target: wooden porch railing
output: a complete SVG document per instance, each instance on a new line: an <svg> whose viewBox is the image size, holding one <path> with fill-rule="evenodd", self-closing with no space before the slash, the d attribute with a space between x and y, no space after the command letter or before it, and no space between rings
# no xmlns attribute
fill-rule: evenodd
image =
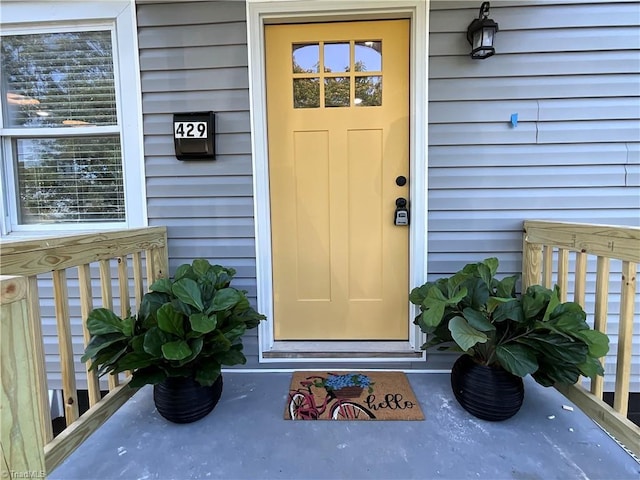
<svg viewBox="0 0 640 480"><path fill-rule="evenodd" d="M84 321L93 307L91 264L98 266L102 307L114 308L112 283L117 284L121 313L124 317L130 310L130 280L132 276L136 312L146 285L168 274L167 236L165 227L146 228L24 241L0 242L0 346L1 350L0 379L1 386L0 409L0 478L36 478L50 472L58 465L136 391L127 386L128 378L121 383L117 376L110 376L108 384L109 393L101 399L100 385L95 372L86 370L90 409L79 417L69 301L67 272L77 268L81 319L73 319L83 326L85 346L89 336ZM53 292L64 402L66 428L53 439L44 352L38 277L45 274L52 274ZM117 275L112 275L111 260L117 261ZM142 268L143 259L146 265L146 275Z"/></svg>
<svg viewBox="0 0 640 480"><path fill-rule="evenodd" d="M627 418L631 376L634 312L634 304L636 300L636 287L637 265L640 261L640 228L585 224L538 221L524 221L523 271L523 292L529 285L538 284L551 288L555 284L559 285L562 301L566 301L569 281L574 283L573 301L581 304L592 320L595 329L606 333L610 290L610 260L621 260L621 277L618 343L616 355L615 386L613 408L603 401L603 379L599 377L592 381L589 391L579 384L568 387L557 387L564 395L578 405L582 410L634 453L640 456L640 428ZM589 256L596 257L594 307L590 312L585 306L588 260ZM575 255L574 269L570 270L569 254ZM553 283L553 272L558 272Z"/></svg>

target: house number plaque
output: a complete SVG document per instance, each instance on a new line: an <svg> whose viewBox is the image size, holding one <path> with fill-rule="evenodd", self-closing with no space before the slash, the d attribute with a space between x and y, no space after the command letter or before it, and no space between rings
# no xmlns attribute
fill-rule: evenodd
<svg viewBox="0 0 640 480"><path fill-rule="evenodd" d="M173 127L175 151L176 158L179 160L210 160L215 158L215 116L214 112L194 112L192 113L176 113L173 117Z"/></svg>

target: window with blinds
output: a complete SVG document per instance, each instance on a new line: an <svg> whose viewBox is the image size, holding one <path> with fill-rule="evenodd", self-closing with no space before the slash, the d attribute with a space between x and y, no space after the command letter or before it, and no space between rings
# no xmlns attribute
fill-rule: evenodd
<svg viewBox="0 0 640 480"><path fill-rule="evenodd" d="M126 217L122 159L116 97L112 33L111 29L95 31L74 31L5 35L1 37L3 129L10 145L15 188L16 222L25 225L59 223L110 222L124 221Z"/></svg>

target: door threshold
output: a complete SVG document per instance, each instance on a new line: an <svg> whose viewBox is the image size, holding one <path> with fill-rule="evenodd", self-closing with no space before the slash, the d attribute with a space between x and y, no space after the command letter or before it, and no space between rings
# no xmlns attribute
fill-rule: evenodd
<svg viewBox="0 0 640 480"><path fill-rule="evenodd" d="M415 359L422 358L423 352L414 350L408 341L370 341L366 342L358 341L275 341L270 351L263 351L263 357L273 359L284 358L335 359Z"/></svg>

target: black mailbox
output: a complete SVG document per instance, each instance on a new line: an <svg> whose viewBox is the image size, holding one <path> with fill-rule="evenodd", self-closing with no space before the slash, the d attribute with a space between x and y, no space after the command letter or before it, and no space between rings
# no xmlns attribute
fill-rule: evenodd
<svg viewBox="0 0 640 480"><path fill-rule="evenodd" d="M178 160L207 160L215 158L215 113L209 112L175 113L173 119L173 125L175 153Z"/></svg>

